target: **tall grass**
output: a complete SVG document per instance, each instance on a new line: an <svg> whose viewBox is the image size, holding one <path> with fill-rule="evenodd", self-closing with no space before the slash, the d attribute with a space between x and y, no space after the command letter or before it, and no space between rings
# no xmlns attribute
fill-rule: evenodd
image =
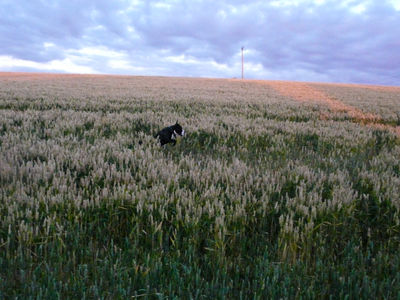
<svg viewBox="0 0 400 300"><path fill-rule="evenodd" d="M363 126L338 114L334 120L320 120L320 114L328 109L314 105L300 104L280 96L266 86L251 82L199 79L71 76L43 77L38 76L36 80L12 77L0 80L0 298L121 298L140 297L150 299L189 298L198 299L330 298L400 298L400 215L400 141L393 133ZM175 147L160 148L152 136L160 128L178 120L189 134Z"/></svg>

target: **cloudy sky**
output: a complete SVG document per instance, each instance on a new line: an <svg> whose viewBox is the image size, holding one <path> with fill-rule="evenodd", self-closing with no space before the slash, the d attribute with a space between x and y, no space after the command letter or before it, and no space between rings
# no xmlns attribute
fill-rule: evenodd
<svg viewBox="0 0 400 300"><path fill-rule="evenodd" d="M163 1L119 0L0 0L0 71L26 71L180 76L233 78L241 76L241 47L244 45L245 77L251 79L275 79L305 81L370 83L400 86L400 0L250 0L167 0Z"/></svg>

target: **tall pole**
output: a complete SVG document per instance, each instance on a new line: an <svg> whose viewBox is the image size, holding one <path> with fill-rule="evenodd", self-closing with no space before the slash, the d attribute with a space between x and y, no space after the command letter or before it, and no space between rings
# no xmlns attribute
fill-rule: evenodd
<svg viewBox="0 0 400 300"><path fill-rule="evenodd" d="M244 48L242 45L241 49L242 61L242 81L244 78L244 54L243 52Z"/></svg>

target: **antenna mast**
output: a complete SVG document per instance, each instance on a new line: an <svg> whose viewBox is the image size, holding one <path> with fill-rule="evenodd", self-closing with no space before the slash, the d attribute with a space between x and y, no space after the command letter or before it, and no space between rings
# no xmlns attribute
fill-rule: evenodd
<svg viewBox="0 0 400 300"><path fill-rule="evenodd" d="M242 45L241 50L242 65L242 81L244 78L244 54L243 52L244 48Z"/></svg>

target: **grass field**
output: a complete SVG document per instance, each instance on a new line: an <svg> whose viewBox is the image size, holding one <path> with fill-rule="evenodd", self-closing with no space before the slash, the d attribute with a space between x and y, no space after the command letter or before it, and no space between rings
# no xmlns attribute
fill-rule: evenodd
<svg viewBox="0 0 400 300"><path fill-rule="evenodd" d="M400 88L388 87L269 81L250 81L215 79L6 73L0 75L0 299L58 299L272 299L285 298L400 299ZM152 136L160 129L178 121L188 133L178 146L161 148Z"/></svg>

